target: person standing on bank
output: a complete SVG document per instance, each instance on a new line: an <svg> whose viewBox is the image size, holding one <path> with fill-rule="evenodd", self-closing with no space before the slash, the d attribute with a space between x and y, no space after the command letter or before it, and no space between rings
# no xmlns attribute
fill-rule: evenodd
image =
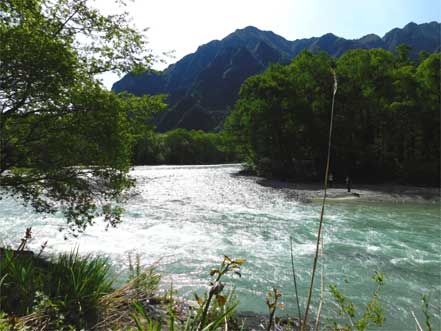
<svg viewBox="0 0 441 331"><path fill-rule="evenodd" d="M333 179L334 181L333 175L334 174L330 173L328 179L328 183L329 187L332 187Z"/></svg>
<svg viewBox="0 0 441 331"><path fill-rule="evenodd" d="M349 176L346 176L346 180L345 178L347 188L347 192L351 192L351 182Z"/></svg>

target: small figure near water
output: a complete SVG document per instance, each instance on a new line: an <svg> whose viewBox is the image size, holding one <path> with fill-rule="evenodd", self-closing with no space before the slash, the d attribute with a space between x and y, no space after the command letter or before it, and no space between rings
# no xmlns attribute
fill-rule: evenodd
<svg viewBox="0 0 441 331"><path fill-rule="evenodd" d="M347 192L351 192L351 181L349 177L350 176L346 176L346 180L345 178L347 188Z"/></svg>
<svg viewBox="0 0 441 331"><path fill-rule="evenodd" d="M328 179L328 183L329 187L332 187L333 182L334 178L332 173L330 173Z"/></svg>

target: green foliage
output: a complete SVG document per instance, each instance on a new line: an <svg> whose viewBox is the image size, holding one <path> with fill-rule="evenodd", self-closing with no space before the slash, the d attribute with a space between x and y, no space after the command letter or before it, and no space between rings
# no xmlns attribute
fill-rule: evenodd
<svg viewBox="0 0 441 331"><path fill-rule="evenodd" d="M431 316L429 310L429 297L427 294L423 294L422 297L422 311L425 318L425 323L428 331L432 331L432 329Z"/></svg>
<svg viewBox="0 0 441 331"><path fill-rule="evenodd" d="M190 313L184 326L184 331L207 330L216 330L223 324L227 324L234 312L239 302L236 300L234 290L227 295L223 293L225 285L222 283L222 279L226 274L231 273L241 276L240 267L245 263L245 259L232 259L225 255L224 258L220 266L211 270L209 275L214 278L210 283L210 290L202 297L195 293L195 298L197 302L198 306L196 310Z"/></svg>
<svg viewBox="0 0 441 331"><path fill-rule="evenodd" d="M61 209L73 229L82 229L93 222L94 218L101 215L112 226L120 221L121 209L112 203L134 182L127 176L131 158L133 138L141 131L154 112L164 108L164 97L137 97L125 95L117 95L104 89L93 76L109 70L123 72L151 63L152 56L144 51L145 38L130 26L126 12L115 15L104 15L89 5L90 1L76 0L35 0L31 1L7 0L0 4L0 85L0 98L2 102L0 113L0 185L8 189L1 192L21 199L39 212L54 212Z"/></svg>
<svg viewBox="0 0 441 331"><path fill-rule="evenodd" d="M237 157L233 149L228 147L229 145L225 140L224 134L206 132L194 130L190 131L183 129L177 129L163 134L156 134L152 132L148 132L139 138L136 142L134 154L134 164L141 164L215 164L236 161Z"/></svg>
<svg viewBox="0 0 441 331"><path fill-rule="evenodd" d="M1 291L0 304L3 310L12 316L20 316L35 312L40 312L55 318L50 320L55 323L58 319L62 319L61 323L72 324L79 328L94 325L99 315L100 309L98 301L103 295L111 292L113 283L110 277L110 266L106 259L89 256L80 256L77 251L60 255L53 261L47 262L31 255L22 255L9 250L4 250L0 263L0 278L4 280L1 285Z"/></svg>
<svg viewBox="0 0 441 331"><path fill-rule="evenodd" d="M183 324L176 323L174 307L173 289L172 287L166 299L169 303L168 310L168 319L166 324L171 331L175 329L186 331L211 331L218 330L220 326L228 324L238 304L234 291L232 291L228 294L223 294L224 286L222 282L222 277L231 272L240 276L240 267L245 263L245 259L232 259L225 255L219 268L211 269L210 276L214 277L213 281L209 283L211 287L208 293L205 293L204 297L195 294L197 305L195 308L190 308L187 318ZM132 319L138 331L156 331L161 329L161 321L155 321L148 315L141 304L135 302L131 315Z"/></svg>
<svg viewBox="0 0 441 331"><path fill-rule="evenodd" d="M52 300L42 292L37 291L35 294L35 303L33 309L33 313L38 316L45 316L36 324L43 324L41 325L33 325L34 328L50 328L56 330L75 330L75 326L66 324L64 316L60 311L60 303Z"/></svg>
<svg viewBox="0 0 441 331"><path fill-rule="evenodd" d="M0 331L13 331L17 330L21 331L28 330L24 327L23 323L18 320L16 316L9 316L4 312L0 310Z"/></svg>
<svg viewBox="0 0 441 331"><path fill-rule="evenodd" d="M268 322L267 331L270 331L274 322L274 319L277 308L282 309L284 309L284 304L278 302L282 295L282 292L276 288L273 288L271 292L270 290L267 295L266 302L269 312L269 318Z"/></svg>
<svg viewBox="0 0 441 331"><path fill-rule="evenodd" d="M227 120L225 126L231 144L235 145L248 162L260 175L289 179L318 179L324 170L329 122L329 112L333 86L331 68L335 67L339 84L335 107L333 143L331 154L333 174L338 178L368 179L372 181L395 180L403 182L434 185L439 182L440 167L439 106L441 101L440 84L440 54L432 54L418 64L408 61L406 49L403 45L396 56L387 51L379 49L366 50L362 49L348 51L335 61L326 54L312 54L305 51L300 54L287 66L274 65L261 74L248 78L242 86L236 107Z"/></svg>
<svg viewBox="0 0 441 331"><path fill-rule="evenodd" d="M8 318L8 315L5 313L1 311L0 312L0 331L9 331L11 328Z"/></svg>
<svg viewBox="0 0 441 331"><path fill-rule="evenodd" d="M159 321L155 321L149 318L146 313L143 307L143 306L138 303L136 303L135 302L133 311L131 312L131 316L134 322L135 322L136 330L139 331L160 331L161 329L161 324ZM173 330L173 322L171 322L170 330Z"/></svg>
<svg viewBox="0 0 441 331"><path fill-rule="evenodd" d="M240 268L247 261L244 259L232 259L225 255L224 258L219 268L212 269L209 275L215 278L210 283L211 287L208 294L205 299L205 300L195 295L200 308L195 316L200 317L192 321L192 325L196 325L195 321L198 321L197 326L198 329L202 329L215 330L223 321L227 316L231 315L237 305L237 302L230 307L222 312L220 316L215 317L211 316L211 322L208 317L211 308L211 313L216 310L215 305L211 306L213 297L216 303L219 308L226 307L227 301L227 297L222 294L225 285L222 282L222 277L228 273L232 273L241 277Z"/></svg>
<svg viewBox="0 0 441 331"><path fill-rule="evenodd" d="M334 330L339 331L348 331L353 330L362 331L367 330L371 323L377 326L383 326L385 318L382 307L379 301L380 288L384 283L384 275L375 271L375 275L371 278L376 282L376 288L373 293L372 298L366 305L364 312L362 314L358 313L358 309L353 302L348 299L335 285L330 285L330 291L335 301L339 308L339 315L347 319L349 323L344 325L339 325L335 320L333 323Z"/></svg>
<svg viewBox="0 0 441 331"><path fill-rule="evenodd" d="M61 302L60 312L64 314L66 321L79 327L84 327L94 325L98 318L100 310L98 302L101 297L112 291L113 280L110 277L110 265L106 259L89 255L83 256L79 255L77 250L70 253L59 255L50 268L49 273L48 281L43 291L51 298L55 298Z"/></svg>
<svg viewBox="0 0 441 331"><path fill-rule="evenodd" d="M3 311L14 316L19 316L29 313L34 302L35 295L36 291L41 290L43 286L43 277L44 272L39 260L34 259L32 256L15 253L11 250L5 248L0 259L0 279L2 279L0 286L0 306Z"/></svg>
<svg viewBox="0 0 441 331"><path fill-rule="evenodd" d="M137 254L135 263L133 263L131 255L129 253L129 281L132 280L135 282L135 286L136 290L141 292L149 297L153 295L158 288L160 283L161 277L156 271L154 267L142 268L140 260L140 256L141 255Z"/></svg>

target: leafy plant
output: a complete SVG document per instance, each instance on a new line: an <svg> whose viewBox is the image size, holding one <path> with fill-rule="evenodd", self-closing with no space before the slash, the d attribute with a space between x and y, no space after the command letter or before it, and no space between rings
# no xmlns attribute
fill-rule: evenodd
<svg viewBox="0 0 441 331"><path fill-rule="evenodd" d="M284 309L284 304L278 302L280 298L282 295L281 291L276 288L273 288L271 292L270 290L267 295L266 302L267 306L269 310L269 319L267 329L267 331L270 331L274 322L275 313L277 309L277 308Z"/></svg>
<svg viewBox="0 0 441 331"><path fill-rule="evenodd" d="M422 297L422 311L425 318L425 322L428 331L432 331L432 325L430 320L429 305L429 297L427 294L423 294Z"/></svg>
<svg viewBox="0 0 441 331"><path fill-rule="evenodd" d="M131 254L128 255L129 265L129 280L134 280L135 284L135 288L139 291L143 291L145 295L150 296L157 290L161 279L161 276L156 272L154 267L152 266L146 268L141 265L140 259L140 255L137 253L135 262L133 262Z"/></svg>
<svg viewBox="0 0 441 331"><path fill-rule="evenodd" d="M64 316L60 311L61 302L55 302L42 292L38 291L35 294L35 304L33 308L33 317L30 317L30 319L34 318L34 323L33 321L32 327L36 329L40 329L67 330L74 330L74 326L66 324Z"/></svg>
<svg viewBox="0 0 441 331"><path fill-rule="evenodd" d="M50 277L50 281L45 282L44 293L48 295L49 297L60 301L60 311L65 317L66 321L79 327L85 327L93 324L97 320L100 310L99 303L99 299L106 294L111 292L113 288L113 281L110 277L110 265L107 259L100 257L94 257L90 255L80 256L77 249L67 254L61 254L54 262L49 271Z"/></svg>
<svg viewBox="0 0 441 331"><path fill-rule="evenodd" d="M232 259L225 255L219 268L212 269L210 275L215 278L210 283L211 287L208 293L205 294L203 298L196 294L197 307L190 310L184 323L178 329L185 331L208 331L217 330L222 324L227 325L228 321L232 316L238 304L234 291L230 291L227 295L223 293L224 285L221 278L226 274L230 272L240 276L240 267L246 261L243 259ZM161 321L155 321L147 315L143 306L139 303L134 303L131 315L137 331L159 331L161 328ZM173 289L171 287L163 301L168 303L168 330L173 331L176 326L176 320L174 306Z"/></svg>
<svg viewBox="0 0 441 331"><path fill-rule="evenodd" d="M220 267L220 268L210 270L210 276L215 276L215 280L210 283L211 287L206 300L201 302L201 299L197 297L198 302L203 309L200 322L200 326L202 329L205 325L208 313L212 299L215 297L217 302L220 307L224 306L226 302L226 297L220 293L224 290L224 285L221 281L221 279L226 273L232 272L240 277L241 277L240 268L246 260L244 259L232 259L225 255Z"/></svg>
<svg viewBox="0 0 441 331"><path fill-rule="evenodd" d="M344 317L348 320L349 324L343 325L339 325L335 320L333 323L334 330L339 331L346 331L353 330L362 331L367 330L371 322L372 323L377 326L382 326L385 320L384 313L379 301L380 290L384 283L384 275L376 271L373 277L372 277L376 284L376 287L373 293L372 298L366 305L364 312L361 315L357 314L358 310L354 303L347 298L335 285L330 285L330 290L333 297L339 308L339 315Z"/></svg>
<svg viewBox="0 0 441 331"><path fill-rule="evenodd" d="M144 309L141 304L135 302L134 307L134 308L130 315L135 323L137 331L160 331L161 329L161 324L159 321L155 321L147 316ZM171 325L173 325L173 321L172 320ZM172 328L169 329L172 330Z"/></svg>
<svg viewBox="0 0 441 331"><path fill-rule="evenodd" d="M11 329L11 324L9 323L9 319L7 314L5 312L1 311L0 312L0 331L10 331Z"/></svg>
<svg viewBox="0 0 441 331"><path fill-rule="evenodd" d="M43 287L43 272L41 268L38 264L38 260L35 259L30 255L21 254L10 249L3 249L0 261L0 290L0 305L3 310L9 314L19 316L30 312L34 299L35 292Z"/></svg>

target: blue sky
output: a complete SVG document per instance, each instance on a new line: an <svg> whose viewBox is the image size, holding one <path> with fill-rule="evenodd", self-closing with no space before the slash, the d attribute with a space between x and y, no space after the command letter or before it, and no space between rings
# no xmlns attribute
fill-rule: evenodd
<svg viewBox="0 0 441 331"><path fill-rule="evenodd" d="M158 54L169 51L174 51L174 58L164 59L168 62L164 64L157 63L154 67L161 69L186 55L195 51L199 45L204 44L214 39L220 39L237 29L252 25L263 30L270 30L289 40L319 36L329 32L342 37L353 39L371 33L377 34L381 37L388 31L396 27L402 27L410 22L421 23L433 21L441 21L441 0L302 0L216 0L163 0L157 1L135 0L126 7L133 18L134 24L140 28L150 27L147 34L153 53ZM115 10L110 0L96 0L96 6L109 13ZM102 77L105 84L108 88L119 78L115 75L107 74Z"/></svg>

